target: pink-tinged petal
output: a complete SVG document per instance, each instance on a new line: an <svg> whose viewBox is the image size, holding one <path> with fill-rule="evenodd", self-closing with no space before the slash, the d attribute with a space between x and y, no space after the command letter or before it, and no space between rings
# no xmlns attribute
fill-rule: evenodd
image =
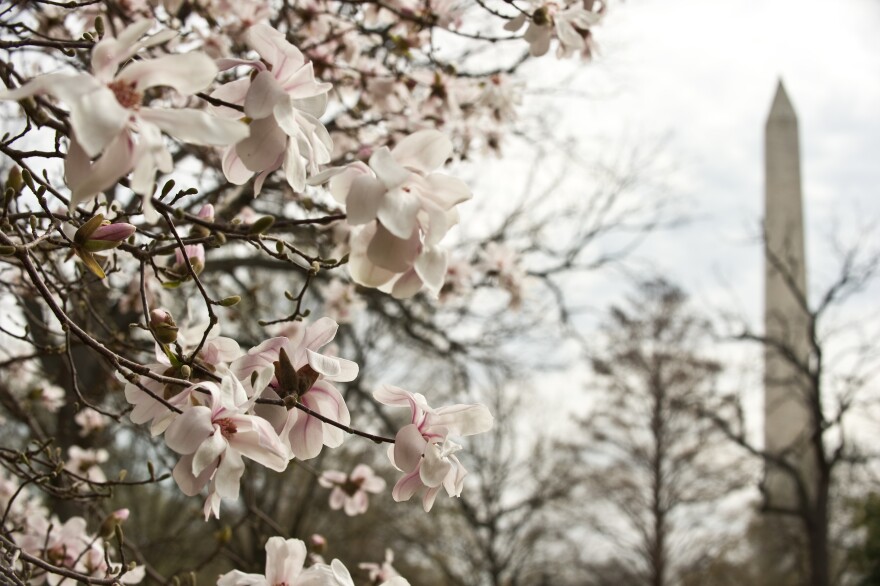
<svg viewBox="0 0 880 586"><path fill-rule="evenodd" d="M417 226L417 215L421 207L420 197L407 186L399 188L391 189L381 198L376 215L384 227L391 233L398 238L406 240L415 230Z"/></svg>
<svg viewBox="0 0 880 586"><path fill-rule="evenodd" d="M293 98L298 100L302 100L319 96L325 96L332 88L332 84L316 81L314 73L313 64L309 62L293 70L281 71L274 67L272 72L278 72L278 80L283 80L282 84L285 92ZM319 116L323 114L323 110L314 115Z"/></svg>
<svg viewBox="0 0 880 586"><path fill-rule="evenodd" d="M403 273L412 266L419 253L420 244L417 230L407 239L401 239L394 236L382 224L377 224L375 233L367 249L367 255L370 261L380 267L396 273Z"/></svg>
<svg viewBox="0 0 880 586"><path fill-rule="evenodd" d="M318 373L332 380L341 372L341 367L338 359L322 355L307 349L306 351L309 365Z"/></svg>
<svg viewBox="0 0 880 586"><path fill-rule="evenodd" d="M292 451L295 457L304 460L310 459L316 457L320 452L323 446L324 433L323 432L323 423L319 420L302 412L300 412L289 434L289 439Z"/></svg>
<svg viewBox="0 0 880 586"><path fill-rule="evenodd" d="M344 399L340 392L329 382L325 380L318 380L311 388L308 392L303 395L302 399L305 404L320 414L330 418L339 423L346 425L350 424L350 414Z"/></svg>
<svg viewBox="0 0 880 586"><path fill-rule="evenodd" d="M236 152L246 167L252 171L262 171L278 164L287 147L288 137L271 117L250 122L250 136L236 145Z"/></svg>
<svg viewBox="0 0 880 586"><path fill-rule="evenodd" d="M307 555L306 545L301 540L291 539L286 540L277 536L269 539L266 544L266 561L265 582L270 586L281 584L293 585L302 571Z"/></svg>
<svg viewBox="0 0 880 586"><path fill-rule="evenodd" d="M366 493L362 491L357 491L354 495L347 499L344 504L344 512L349 516L356 516L365 513L368 509L368 499Z"/></svg>
<svg viewBox="0 0 880 586"><path fill-rule="evenodd" d="M165 439L167 446L179 454L194 454L200 445L214 433L214 428L211 418L211 409L204 406L193 406L188 408L181 414L177 416L169 426L165 434Z"/></svg>
<svg viewBox="0 0 880 586"><path fill-rule="evenodd" d="M401 299L407 299L417 294L422 288L424 284L422 280L413 268L404 273L395 281L391 291L392 298Z"/></svg>
<svg viewBox="0 0 880 586"><path fill-rule="evenodd" d="M227 449L228 445L219 428L215 428L214 432L211 436L201 443L193 456L192 472L195 476L199 476L204 470L210 467L214 467L217 460Z"/></svg>
<svg viewBox="0 0 880 586"><path fill-rule="evenodd" d="M265 170L259 173L258 173L254 181L254 187L253 187L255 196L259 196L265 182L270 175L282 165L282 160L284 157L283 152L278 161Z"/></svg>
<svg viewBox="0 0 880 586"><path fill-rule="evenodd" d="M418 469L416 469L399 479L392 490L392 497L395 502L401 502L408 501L418 490L424 486L420 480Z"/></svg>
<svg viewBox="0 0 880 586"><path fill-rule="evenodd" d="M374 476L374 472L368 465L364 464L358 464L351 472L350 476L353 480L364 479L369 478Z"/></svg>
<svg viewBox="0 0 880 586"><path fill-rule="evenodd" d="M387 189L392 189L401 185L411 177L412 173L403 167L396 161L387 147L382 147L374 152L369 161L369 165L376 175L383 183Z"/></svg>
<svg viewBox="0 0 880 586"><path fill-rule="evenodd" d="M252 26L245 32L245 38L248 44L278 73L286 73L294 71L303 66L305 60L300 51L288 42L283 34L263 22Z"/></svg>
<svg viewBox="0 0 880 586"><path fill-rule="evenodd" d="M423 174L427 174L443 165L453 152L452 142L443 134L431 128L413 133L402 140L397 144L392 152L394 158L400 165Z"/></svg>
<svg viewBox="0 0 880 586"><path fill-rule="evenodd" d="M434 444L429 444L424 451L424 456L420 470L420 477L423 483L429 487L436 487L441 485L444 479L451 469L451 465L446 458L440 458L440 450L438 446Z"/></svg>
<svg viewBox="0 0 880 586"><path fill-rule="evenodd" d="M457 215L444 210L431 201L422 200L422 210L426 213L427 221L422 223L422 227L424 232L424 245L428 247L434 247L439 243L448 231L457 221Z"/></svg>
<svg viewBox="0 0 880 586"><path fill-rule="evenodd" d="M181 491L188 496L194 496L200 493L203 488L207 485L214 470L213 467L205 469L200 476L197 477L192 474L192 469L193 455L183 455L173 470L172 475Z"/></svg>
<svg viewBox="0 0 880 586"><path fill-rule="evenodd" d="M213 478L214 486L218 495L225 499L235 500L239 497L240 481L245 469L244 463L239 453L233 449L229 449L223 456L216 473Z"/></svg>
<svg viewBox="0 0 880 586"><path fill-rule="evenodd" d="M424 249L416 260L414 265L414 269L426 286L434 295L438 294L444 283L448 261L447 251L438 247Z"/></svg>
<svg viewBox="0 0 880 586"><path fill-rule="evenodd" d="M448 428L453 435L466 436L489 431L494 423L494 418L488 408L479 404L459 404L436 409L430 418L430 427L440 426Z"/></svg>
<svg viewBox="0 0 880 586"><path fill-rule="evenodd" d="M467 472L455 455L452 455L448 458L452 467L452 472L445 477L443 485L449 496L456 497L460 496L464 483L464 479L467 474Z"/></svg>
<svg viewBox="0 0 880 586"><path fill-rule="evenodd" d="M260 71L253 79L245 99L244 106L245 113L252 118L257 119L264 118L272 114L277 104L282 103L286 104L288 109L291 109L290 99L278 83L270 71Z"/></svg>
<svg viewBox="0 0 880 586"><path fill-rule="evenodd" d="M224 102L244 107L244 102L251 84L250 77L245 77L222 85L210 94L211 97ZM212 106L210 108L212 112L219 116L238 119L244 115L242 111L224 106Z"/></svg>
<svg viewBox="0 0 880 586"><path fill-rule="evenodd" d="M348 477L346 474L340 471L332 470L323 471L318 479L320 485L326 488L332 488L337 484L345 483Z"/></svg>
<svg viewBox="0 0 880 586"><path fill-rule="evenodd" d="M394 459L395 465L405 472L409 472L417 468L420 462L428 444L415 424L411 424L401 428L395 436L394 453Z"/></svg>
<svg viewBox="0 0 880 586"><path fill-rule="evenodd" d="M223 146L234 144L249 137L249 126L239 121L215 117L203 111L191 109L164 109L142 108L140 117L155 124L169 135L187 143L200 145Z"/></svg>
<svg viewBox="0 0 880 586"><path fill-rule="evenodd" d="M236 185L242 185L248 181L255 173L248 169L241 160L236 151L236 148L233 146L226 149L222 159L222 170L227 180Z"/></svg>
<svg viewBox="0 0 880 586"><path fill-rule="evenodd" d="M162 86L171 87L183 95L190 95L205 89L212 83L218 72L217 66L206 54L197 52L192 53L167 55L154 59L146 59L133 62L125 67L116 77L117 81L136 84L136 89L139 93L151 87Z"/></svg>
<svg viewBox="0 0 880 586"><path fill-rule="evenodd" d="M347 220L349 224L358 225L367 223L376 219L379 207L385 197L386 189L383 183L370 175L365 174L354 177L349 186L349 190L346 197L342 200L346 206ZM331 190L334 186L331 181Z"/></svg>
<svg viewBox="0 0 880 586"><path fill-rule="evenodd" d="M239 431L230 437L230 446L246 457L274 471L281 472L285 470L289 459L287 451L271 424L267 421L261 418L253 416L241 415L232 419L239 427Z"/></svg>
<svg viewBox="0 0 880 586"><path fill-rule="evenodd" d="M346 503L347 499L347 495L338 487L334 487L330 495L329 501L329 505L332 510L338 510L342 508Z"/></svg>
<svg viewBox="0 0 880 586"><path fill-rule="evenodd" d="M380 493L385 490L386 486L386 482L382 477L374 476L369 478L365 479L361 486L362 490L371 493L376 494Z"/></svg>
<svg viewBox="0 0 880 586"><path fill-rule="evenodd" d="M403 389L391 385L383 384L373 392L373 397L379 402L388 406L407 407L415 408L415 404L413 400L413 394Z"/></svg>
<svg viewBox="0 0 880 586"><path fill-rule="evenodd" d="M439 493L440 487L429 488L425 493L423 497L423 508L425 512L430 512L434 504L437 494Z"/></svg>
<svg viewBox="0 0 880 586"><path fill-rule="evenodd" d="M307 327L304 332L302 340L299 344L311 350L317 350L324 346L333 340L338 330L338 324L332 319L328 317L322 317Z"/></svg>
<svg viewBox="0 0 880 586"><path fill-rule="evenodd" d="M84 95L80 95L69 101L67 105L70 109L70 122L79 142L90 157L95 157L99 154L116 138L124 131L132 114L130 110L122 107L111 90L104 86L100 86Z"/></svg>

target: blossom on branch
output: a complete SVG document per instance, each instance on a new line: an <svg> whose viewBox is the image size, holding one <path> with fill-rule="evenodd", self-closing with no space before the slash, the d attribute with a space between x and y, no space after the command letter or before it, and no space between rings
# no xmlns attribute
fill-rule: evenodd
<svg viewBox="0 0 880 586"><path fill-rule="evenodd" d="M493 426L493 417L485 406L477 404L458 404L435 409L429 406L424 396L388 385L384 385L374 392L374 398L379 402L388 406L409 408L411 412L411 423L400 429L396 435L394 445L389 448L388 454L393 465L404 473L392 490L392 497L399 502L408 500L422 488L426 488L423 498L423 506L426 512L430 511L440 489L444 488L449 496L455 497L460 496L465 475L468 473L455 455L462 447L449 439L448 435L459 436L468 436L488 431Z"/></svg>
<svg viewBox="0 0 880 586"><path fill-rule="evenodd" d="M365 513L368 507L367 492L376 494L381 493L385 488L386 484L385 480L375 474L373 470L365 464L358 464L349 476L341 471L330 470L324 471L317 480L322 487L332 489L329 504L331 509L336 510L344 509L345 513L350 516L354 516Z"/></svg>
<svg viewBox="0 0 880 586"><path fill-rule="evenodd" d="M203 53L194 52L182 55L168 55L154 59L131 60L140 50L166 42L177 34L167 30L142 40L155 21L141 20L130 25L115 38L108 36L94 46L91 57L92 73L54 73L41 76L19 88L0 92L0 100L18 100L38 94L49 94L65 103L70 111L71 140L65 167L65 179L71 190L71 209L109 188L131 171L130 188L144 197L144 210L151 213L149 199L152 194L156 169L169 174L173 169L172 157L165 145L162 131L187 143L220 146L236 143L247 136L247 127L239 122L217 118L199 110L148 107L143 105L145 91L155 87L170 87L185 96L204 90L211 84L218 71L212 60Z"/></svg>
<svg viewBox="0 0 880 586"><path fill-rule="evenodd" d="M223 172L230 182L241 186L257 173L254 191L259 194L266 176L282 167L288 182L295 191L302 191L306 185L307 174L316 173L319 165L329 163L332 144L329 133L318 119L326 110L331 84L316 81L312 63L307 63L302 53L287 41L284 35L265 24L257 24L248 29L245 35L248 45L260 55L261 60L221 59L218 64L224 70L239 66L251 67L253 74L223 85L212 93L212 97L241 107L249 120L249 137L224 151ZM214 107L215 114L239 119L243 112L224 106Z"/></svg>

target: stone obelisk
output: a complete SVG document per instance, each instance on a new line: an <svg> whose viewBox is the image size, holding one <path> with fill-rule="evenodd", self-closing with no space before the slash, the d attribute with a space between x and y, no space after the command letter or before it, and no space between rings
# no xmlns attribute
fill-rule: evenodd
<svg viewBox="0 0 880 586"><path fill-rule="evenodd" d="M764 218L765 292L764 399L764 430L765 450L775 458L781 458L791 465L806 486L811 485L810 418L808 407L808 386L796 363L806 364L809 357L806 276L798 124L794 109L780 80L767 120L765 130L765 214ZM782 509L797 509L802 504L792 473L768 459L765 464L764 490L769 533L779 540L786 527L792 528L772 511ZM777 544L791 556L798 556L796 539L784 538Z"/></svg>

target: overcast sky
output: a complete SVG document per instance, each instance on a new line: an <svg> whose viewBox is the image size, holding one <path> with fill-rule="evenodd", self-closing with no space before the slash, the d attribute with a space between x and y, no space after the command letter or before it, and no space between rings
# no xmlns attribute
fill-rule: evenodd
<svg viewBox="0 0 880 586"><path fill-rule="evenodd" d="M528 65L523 73L531 87L557 88L577 68L575 79L564 83L572 97L532 96L526 106L536 111L561 110L559 131L570 131L596 151L627 146L663 144L660 153L668 182L693 220L686 228L654 235L637 253L655 267L682 283L704 308L738 307L754 321L761 316L763 285L761 251L754 243L763 207L763 129L778 79L782 78L799 117L810 281L815 284L828 274L830 263L828 236L835 229L846 238L856 226L880 219L880 34L880 3L876 0L841 0L832 3L813 0L769 0L748 3L741 0L631 0L613 3L611 13L596 34L602 49L600 60L585 67L574 60L558 65L550 55ZM598 282L590 293L598 300L612 300L621 291Z"/></svg>

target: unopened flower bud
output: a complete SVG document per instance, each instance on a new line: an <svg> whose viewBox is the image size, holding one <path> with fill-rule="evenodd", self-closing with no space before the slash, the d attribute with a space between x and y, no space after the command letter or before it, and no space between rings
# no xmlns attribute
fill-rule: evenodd
<svg viewBox="0 0 880 586"><path fill-rule="evenodd" d="M102 225L104 221L104 216L101 214L96 214L77 229L73 239L75 243L81 246L85 244Z"/></svg>
<svg viewBox="0 0 880 586"><path fill-rule="evenodd" d="M18 166L13 166L10 170L7 178L6 185L6 189L12 189L16 196L21 190L23 185L22 172Z"/></svg>
<svg viewBox="0 0 880 586"><path fill-rule="evenodd" d="M213 223L215 219L215 215L214 206L210 204L207 204L202 207L198 213L198 217L204 221ZM194 224L190 232L190 236L200 238L210 236L210 230L206 227L198 224Z"/></svg>
<svg viewBox="0 0 880 586"><path fill-rule="evenodd" d="M234 295L225 298L219 301L219 305L225 307L229 307L233 306L237 304L241 301L241 297L238 295Z"/></svg>
<svg viewBox="0 0 880 586"><path fill-rule="evenodd" d="M204 268L205 256L204 246L200 244L188 245L184 247L194 273L198 276ZM176 263L172 268L173 272L185 280L190 276L186 266L183 252L179 248L175 250Z"/></svg>
<svg viewBox="0 0 880 586"><path fill-rule="evenodd" d="M129 518L130 512L126 507L115 511L105 518L100 527L99 533L102 538L109 539L114 535L117 526L118 526Z"/></svg>
<svg viewBox="0 0 880 586"><path fill-rule="evenodd" d="M309 539L312 550L316 553L321 554L325 551L327 546L327 542L326 538L319 534L312 534Z"/></svg>
<svg viewBox="0 0 880 586"><path fill-rule="evenodd" d="M274 216L263 216L253 223L249 230L249 234L261 234L265 232L274 224L275 220Z"/></svg>
<svg viewBox="0 0 880 586"><path fill-rule="evenodd" d="M150 312L150 328L153 332L159 342L163 344L170 344L176 341L178 333L178 328L171 314L165 310L161 309L155 309Z"/></svg>

